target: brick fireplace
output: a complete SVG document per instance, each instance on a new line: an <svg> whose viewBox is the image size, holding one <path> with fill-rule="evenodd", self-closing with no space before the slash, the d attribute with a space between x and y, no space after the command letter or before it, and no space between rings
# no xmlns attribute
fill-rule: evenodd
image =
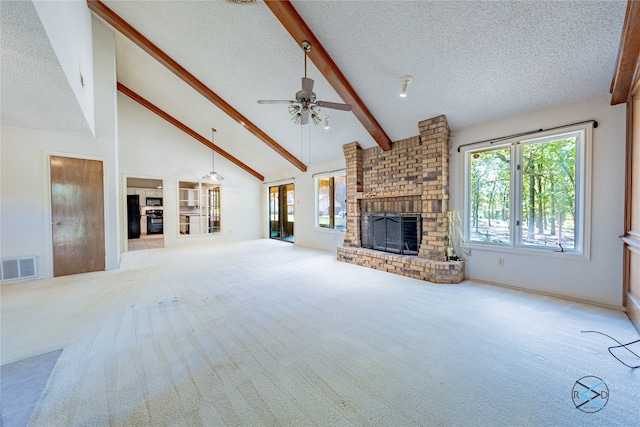
<svg viewBox="0 0 640 427"><path fill-rule="evenodd" d="M346 165L347 199L347 222L344 243L338 249L338 260L437 283L460 283L464 278L464 261L447 261L448 229L447 215L449 195L448 186L449 138L450 132L445 115L419 122L419 135L411 138L394 142L390 151L383 151L377 147L362 150L357 141L343 146ZM421 217L421 234L416 255L406 255L381 251L362 247L362 227L368 218L380 212L391 212L403 215Z"/></svg>

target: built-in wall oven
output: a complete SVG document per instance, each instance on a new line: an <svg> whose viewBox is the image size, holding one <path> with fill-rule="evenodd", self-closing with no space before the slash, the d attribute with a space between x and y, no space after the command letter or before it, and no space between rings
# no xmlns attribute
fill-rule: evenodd
<svg viewBox="0 0 640 427"><path fill-rule="evenodd" d="M147 220L147 234L163 234L163 210L146 210Z"/></svg>

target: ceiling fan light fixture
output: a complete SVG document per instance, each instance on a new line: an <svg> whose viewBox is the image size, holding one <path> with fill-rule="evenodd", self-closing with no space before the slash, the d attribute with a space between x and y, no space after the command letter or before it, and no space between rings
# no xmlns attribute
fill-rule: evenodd
<svg viewBox="0 0 640 427"><path fill-rule="evenodd" d="M412 77L407 75L402 78L402 85L401 89L400 94L399 96L403 98L407 97L407 92L408 86L412 81Z"/></svg>
<svg viewBox="0 0 640 427"><path fill-rule="evenodd" d="M288 110L289 112L292 116L300 113L301 107L300 105L292 104L288 106Z"/></svg>
<svg viewBox="0 0 640 427"><path fill-rule="evenodd" d="M258 100L258 104L289 104L288 110L294 124L307 125L310 117L315 126L323 121L320 115L320 107L348 111L352 111L352 106L348 104L320 101L316 99L316 94L313 92L314 80L307 77L307 55L311 50L311 45L308 41L304 41L301 45L304 55L304 75L302 78L301 90L296 93L295 100Z"/></svg>
<svg viewBox="0 0 640 427"><path fill-rule="evenodd" d="M325 130L329 130L330 128L330 119L328 115L325 115L324 120L324 128Z"/></svg>

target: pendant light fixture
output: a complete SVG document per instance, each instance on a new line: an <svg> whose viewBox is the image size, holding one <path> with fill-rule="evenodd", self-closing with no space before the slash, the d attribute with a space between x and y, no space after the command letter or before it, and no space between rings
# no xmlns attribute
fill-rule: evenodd
<svg viewBox="0 0 640 427"><path fill-rule="evenodd" d="M218 183L224 181L224 178L215 172L215 150L212 149L212 170L209 174L205 175L202 179L205 180L215 182L213 183ZM216 129L212 128L212 144L215 145L214 140L214 134L215 136Z"/></svg>

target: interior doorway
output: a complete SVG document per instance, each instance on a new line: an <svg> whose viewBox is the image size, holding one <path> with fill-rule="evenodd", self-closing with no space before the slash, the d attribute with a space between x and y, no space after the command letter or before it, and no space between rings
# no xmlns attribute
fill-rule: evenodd
<svg viewBox="0 0 640 427"><path fill-rule="evenodd" d="M269 188L269 210L270 238L294 243L294 213L295 207L294 184L282 184L284 185L274 186Z"/></svg>
<svg viewBox="0 0 640 427"><path fill-rule="evenodd" d="M135 177L125 177L126 183L126 222L127 251L155 249L164 247L164 188L162 179Z"/></svg>
<svg viewBox="0 0 640 427"><path fill-rule="evenodd" d="M103 161L55 156L51 156L50 160L53 270L54 277L104 270L106 253L105 244L104 209Z"/></svg>

